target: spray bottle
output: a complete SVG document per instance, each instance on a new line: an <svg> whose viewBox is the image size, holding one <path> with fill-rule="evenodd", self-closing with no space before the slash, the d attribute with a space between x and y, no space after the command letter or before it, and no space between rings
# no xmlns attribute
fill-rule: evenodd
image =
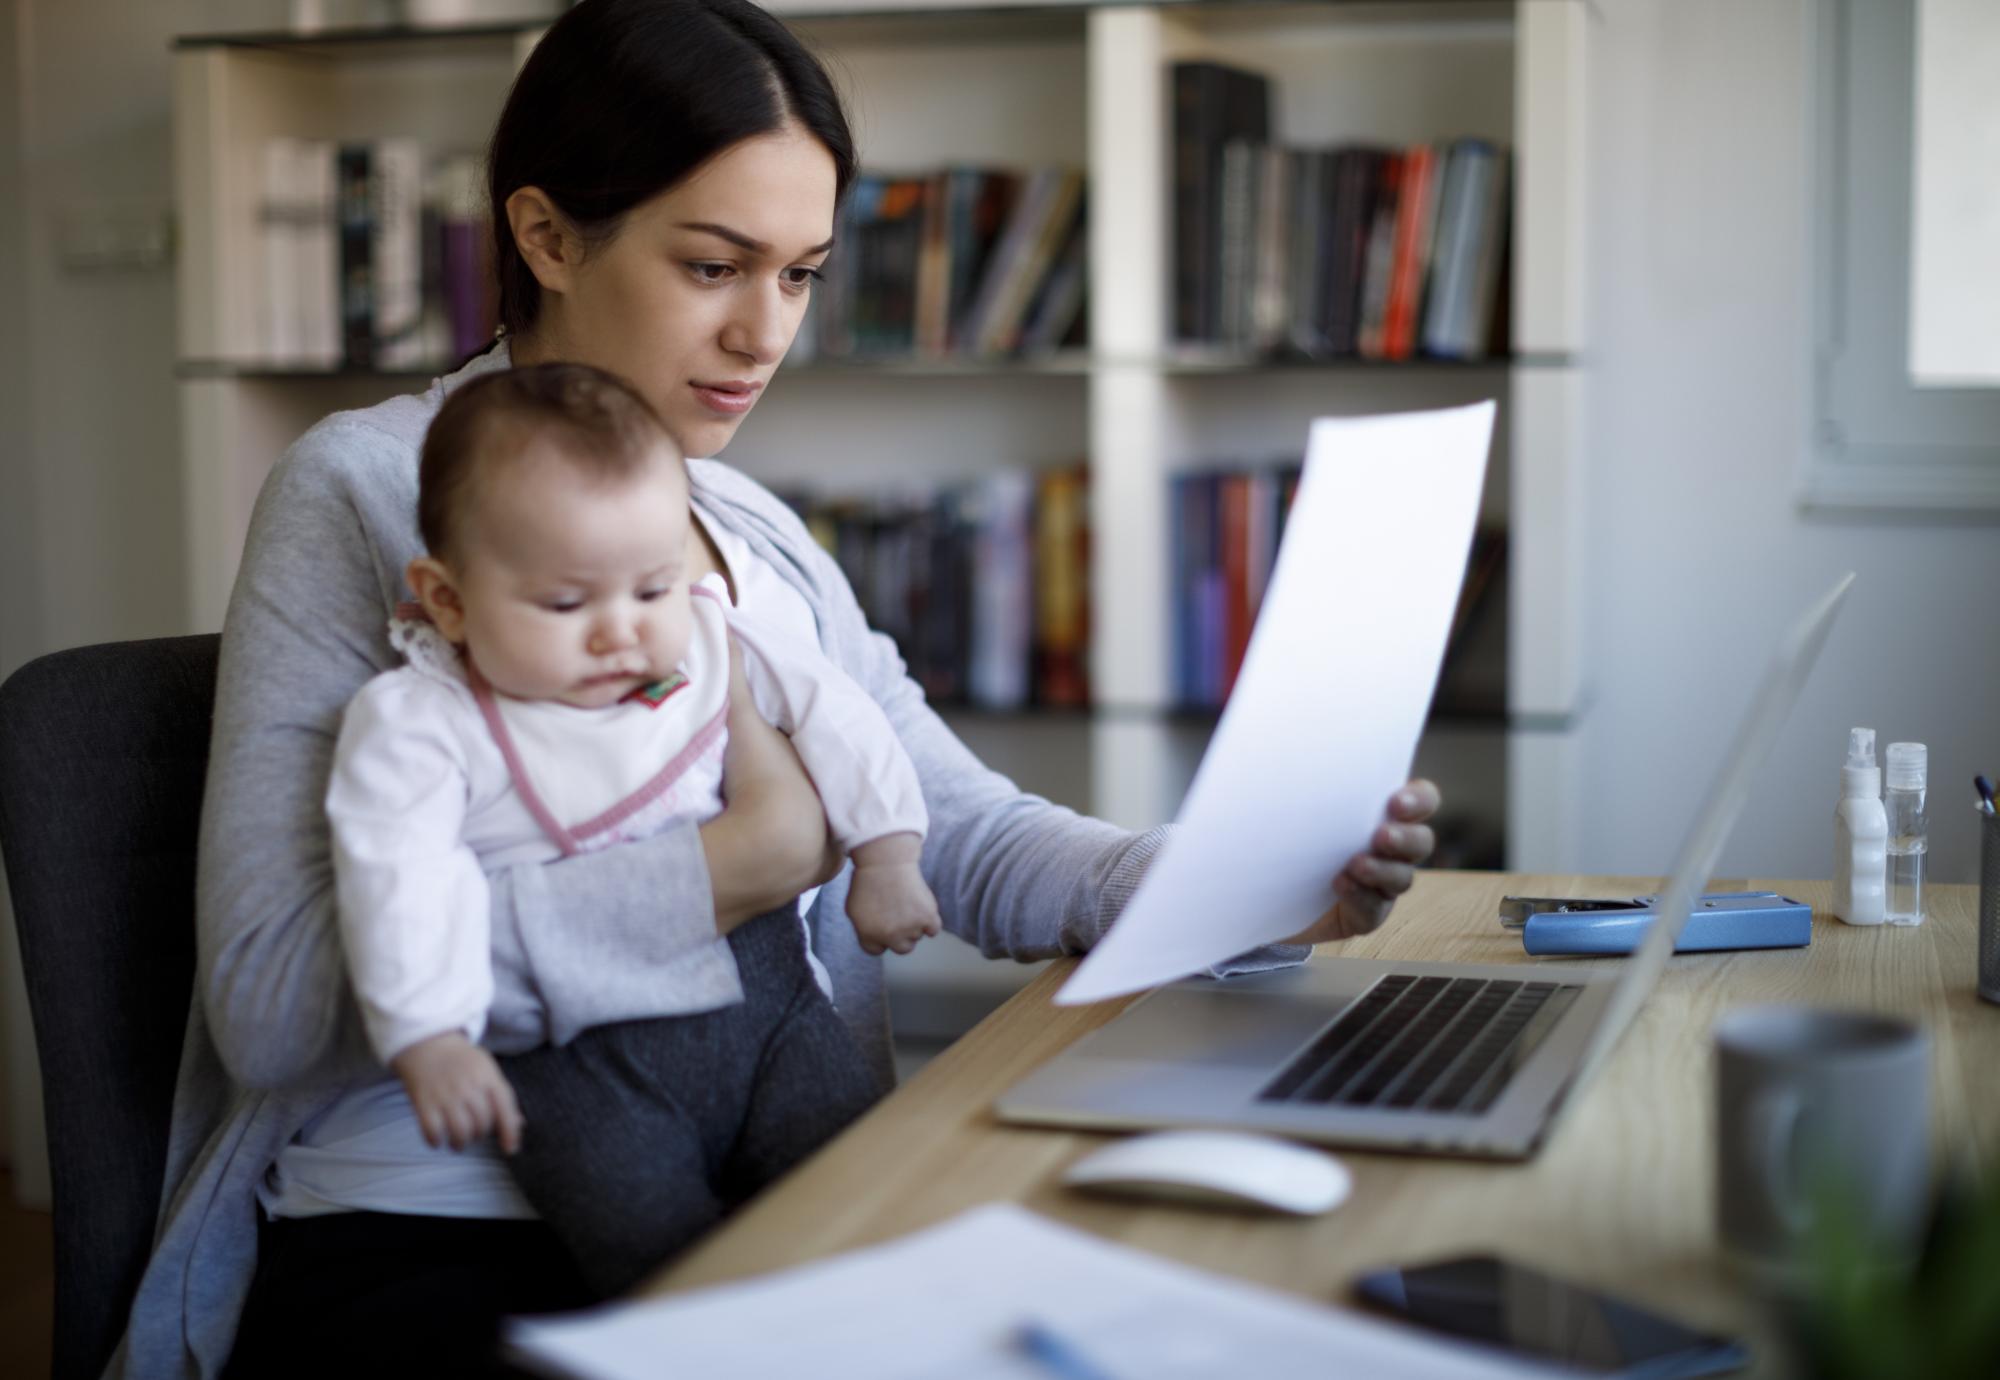
<svg viewBox="0 0 2000 1380"><path fill-rule="evenodd" d="M1885 917L1887 818L1881 795L1881 772L1875 757L1875 731L1871 728L1851 729L1849 756L1842 772L1842 796L1835 813L1836 834L1832 912L1840 919L1854 925L1880 925Z"/></svg>

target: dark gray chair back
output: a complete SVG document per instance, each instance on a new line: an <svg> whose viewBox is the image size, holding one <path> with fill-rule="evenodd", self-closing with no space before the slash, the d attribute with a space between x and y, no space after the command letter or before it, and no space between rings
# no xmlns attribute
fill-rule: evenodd
<svg viewBox="0 0 2000 1380"><path fill-rule="evenodd" d="M195 956L194 872L219 639L212 635L84 647L31 661L0 686L0 837L40 1060L52 1174L55 1247L54 1376L97 1378L118 1341L150 1250L161 1194L172 1098L191 994Z"/></svg>

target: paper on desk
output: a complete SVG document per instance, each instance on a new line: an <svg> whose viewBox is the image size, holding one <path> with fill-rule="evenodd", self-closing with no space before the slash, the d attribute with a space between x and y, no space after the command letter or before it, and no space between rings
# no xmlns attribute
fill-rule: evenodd
<svg viewBox="0 0 2000 1380"><path fill-rule="evenodd" d="M1096 1001L1187 976L1308 927L1332 902L1331 880L1367 845L1394 790L1407 779L1447 640L1472 536L1495 410L1488 402L1444 411L1316 421L1274 574L1234 689L1170 836L1123 914L1056 996L1060 1005Z"/></svg>
<svg viewBox="0 0 2000 1380"><path fill-rule="evenodd" d="M1047 1380L1048 1374L1015 1347L1015 1331L1030 1320L1060 1335L1105 1375L1133 1380L1247 1376L1325 1380L1329 1376L1466 1380L1547 1374L1506 1357L1346 1313L1110 1243L1008 1204L986 1205L900 1240L738 1284L552 1320L513 1319L506 1328L512 1347L543 1367L589 1380L641 1380L811 1375L819 1379Z"/></svg>

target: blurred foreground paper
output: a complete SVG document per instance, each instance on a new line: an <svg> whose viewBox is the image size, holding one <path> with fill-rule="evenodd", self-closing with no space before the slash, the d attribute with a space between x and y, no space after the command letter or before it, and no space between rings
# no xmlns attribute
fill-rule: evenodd
<svg viewBox="0 0 2000 1380"><path fill-rule="evenodd" d="M1338 1375L1383 1380L1480 1380L1548 1373L1485 1351L1375 1321L1111 1243L1008 1204L991 1204L892 1242L753 1280L561 1318L509 1320L510 1346L541 1369L590 1380L811 1376L818 1380L1047 1380L1051 1373L1015 1341L1024 1324L1061 1337L1096 1373L1135 1380L1252 1375L1262 1380L1324 1380Z"/></svg>
<svg viewBox="0 0 2000 1380"><path fill-rule="evenodd" d="M1124 912L1055 998L1062 1005L1101 1000L1184 977L1308 927L1332 902L1331 881L1351 857L1365 848L1394 790L1406 781L1443 656L1474 528L1495 408L1490 402L1444 411L1316 421L1272 580L1235 687L1170 836Z"/></svg>

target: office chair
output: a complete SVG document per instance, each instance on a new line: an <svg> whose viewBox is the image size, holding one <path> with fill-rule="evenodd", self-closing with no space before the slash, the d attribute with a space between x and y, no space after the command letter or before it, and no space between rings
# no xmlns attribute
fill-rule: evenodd
<svg viewBox="0 0 2000 1380"><path fill-rule="evenodd" d="M55 1268L53 1374L59 1380L98 1376L123 1332L131 1301L150 1252L161 1196L172 1099L193 982L196 837L209 741L219 638L213 635L99 645L52 654L21 667L0 688L0 836L42 1072L53 1191Z"/></svg>

